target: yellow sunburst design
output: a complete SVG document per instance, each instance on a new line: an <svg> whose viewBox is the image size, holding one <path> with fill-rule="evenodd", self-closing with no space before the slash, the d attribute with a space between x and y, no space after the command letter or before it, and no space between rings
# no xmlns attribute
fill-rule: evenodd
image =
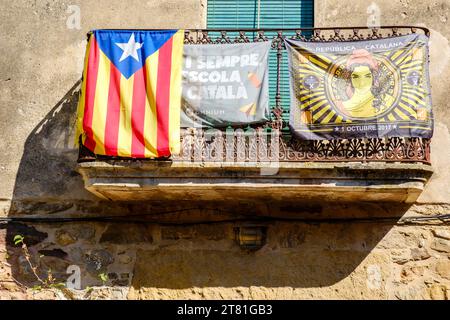
<svg viewBox="0 0 450 320"><path fill-rule="evenodd" d="M430 90L427 78L428 68L426 42L414 39L392 49L382 50L374 49L369 51L365 56L355 50L344 53L333 54L334 51L319 50L307 44L303 45L300 41L292 46L291 67L291 83L294 101L291 108L292 117L290 121L300 129L317 132L333 126L338 128L347 123L357 123L361 121L375 123L409 125L417 129L426 128L432 129L432 117ZM350 72L355 72L355 79L361 76L348 66L352 54L354 59L353 65L359 67L358 72L363 72L364 68L369 69L373 80L370 84L369 106L375 110L370 116L349 112L350 106L361 104L365 101L361 89L358 97L353 81L362 86L362 80L351 80ZM251 106L241 107L242 112L250 112ZM365 57L370 54L370 59ZM366 61L366 66L361 61ZM375 61L372 66L370 61Z"/></svg>

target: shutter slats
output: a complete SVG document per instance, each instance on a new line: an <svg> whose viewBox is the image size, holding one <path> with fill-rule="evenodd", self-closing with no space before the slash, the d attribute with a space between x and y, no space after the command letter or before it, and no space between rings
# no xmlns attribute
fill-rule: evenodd
<svg viewBox="0 0 450 320"><path fill-rule="evenodd" d="M314 7L314 0L260 0L260 28L300 28L313 27ZM256 28L258 25L257 21L258 13L258 0L208 0L207 7L207 24L208 28ZM280 85L281 103L283 110L283 120L288 121L290 104L289 81L287 53L283 51L280 73ZM277 75L277 67L276 50L271 50L269 57L269 91L271 108L275 106L276 87ZM276 35L276 32L266 32L265 35L270 39ZM293 35L293 33L283 33L286 35ZM230 37L237 35L229 33Z"/></svg>

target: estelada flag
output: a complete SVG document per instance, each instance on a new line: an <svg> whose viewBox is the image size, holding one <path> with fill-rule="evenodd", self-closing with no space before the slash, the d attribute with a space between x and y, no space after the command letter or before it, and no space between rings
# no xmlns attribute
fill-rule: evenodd
<svg viewBox="0 0 450 320"><path fill-rule="evenodd" d="M81 134L82 144L96 154L101 155L140 158L149 158L164 157L179 153L180 145L180 125L181 79L183 40L183 30L163 30L147 31L125 30L95 30L89 38L86 53L81 93L78 110L77 140Z"/></svg>

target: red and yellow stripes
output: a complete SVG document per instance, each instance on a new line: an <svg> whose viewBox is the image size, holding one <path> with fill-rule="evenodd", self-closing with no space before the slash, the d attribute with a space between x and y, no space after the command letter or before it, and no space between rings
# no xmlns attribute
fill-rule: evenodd
<svg viewBox="0 0 450 320"><path fill-rule="evenodd" d="M179 30L155 52L147 58L143 67L132 75L129 79L125 78L101 50L96 42L95 36L91 36L88 46L81 94L78 111L78 132L82 134L82 143L95 154L113 156L140 158L146 158L165 157L179 153L180 143L181 72L182 66L183 31Z"/></svg>

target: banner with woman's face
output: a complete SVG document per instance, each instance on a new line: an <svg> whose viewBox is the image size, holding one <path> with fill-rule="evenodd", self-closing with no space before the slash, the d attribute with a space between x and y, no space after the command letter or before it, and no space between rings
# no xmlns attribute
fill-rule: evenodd
<svg viewBox="0 0 450 320"><path fill-rule="evenodd" d="M433 120L428 70L428 38L423 35L414 34L410 35L373 40L332 42L310 42L286 39L285 42L288 53L291 91L290 128L298 136L306 140L344 138L379 137L391 136L431 138L433 131Z"/></svg>

